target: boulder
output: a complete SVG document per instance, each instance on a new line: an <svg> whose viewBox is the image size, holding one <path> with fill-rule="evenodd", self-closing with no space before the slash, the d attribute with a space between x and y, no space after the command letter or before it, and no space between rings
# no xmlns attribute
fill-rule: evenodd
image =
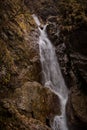
<svg viewBox="0 0 87 130"><path fill-rule="evenodd" d="M16 119L16 118L21 122L22 119L23 121L26 127L25 120L30 120L30 118L32 118L38 120L42 122L46 125L49 125L50 127L50 121L52 121L55 115L59 115L61 114L60 109L60 102L58 96L54 93L48 88L46 88L40 85L39 83L35 82L27 82L20 88L15 89L14 94L10 93L9 98L4 98L6 99L1 100L0 105L1 103L0 112L0 117L2 124L6 123L6 128L7 128L7 125L8 121L14 125L14 122ZM20 123L15 122L18 125L20 125ZM44 128L43 130L46 128L44 126ZM36 124L35 129L37 126ZM5 123L4 121L5 119ZM33 125L32 123L31 125Z"/></svg>
<svg viewBox="0 0 87 130"><path fill-rule="evenodd" d="M14 100L10 102L14 102L12 103L16 105L17 109L22 113L22 112L26 113L27 116L32 117L41 121L45 123L47 122L45 121L49 119L53 119L54 116L58 114L59 116L60 112L60 104L58 96L52 92L51 91L49 88L46 88L40 85L39 83L35 82L28 82L24 84L21 88L17 88L15 91L14 95L12 99Z"/></svg>

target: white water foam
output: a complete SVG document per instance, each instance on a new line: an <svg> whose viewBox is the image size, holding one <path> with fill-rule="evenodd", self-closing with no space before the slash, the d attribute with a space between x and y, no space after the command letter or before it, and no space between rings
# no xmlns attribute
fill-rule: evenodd
<svg viewBox="0 0 87 130"><path fill-rule="evenodd" d="M33 15L32 15L37 25L40 26L41 24L38 18L34 13Z"/></svg>
<svg viewBox="0 0 87 130"><path fill-rule="evenodd" d="M60 116L56 115L54 119L53 124L51 124L51 126L53 130L68 130L67 124L66 123L66 119L65 108L68 96L68 91L64 81L64 79L61 72L59 64L57 60L57 58L55 52L55 48L52 44L50 40L48 39L46 31L46 26L48 25L44 25L42 30L39 26L41 25L41 24L39 20L36 15L33 15L33 17L35 21L38 26L39 32L40 30L39 43L40 59L42 67L43 75L43 79L42 81L45 87L49 87L55 94L57 94L60 99L61 107L61 114Z"/></svg>

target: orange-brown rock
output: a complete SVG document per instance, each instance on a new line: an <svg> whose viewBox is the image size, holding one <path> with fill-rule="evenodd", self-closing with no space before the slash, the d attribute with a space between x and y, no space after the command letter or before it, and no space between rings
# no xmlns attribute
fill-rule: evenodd
<svg viewBox="0 0 87 130"><path fill-rule="evenodd" d="M24 114L28 117L31 117L39 120L46 124L46 120L49 119L49 122L56 114L59 115L60 115L61 111L60 113L60 104L58 96L52 92L51 91L50 89L42 86L39 83L35 82L26 82L21 88L17 88L12 95L11 93L10 96L8 99L4 99L5 101L4 105L9 104L10 104L16 108L19 112L19 113ZM9 105L9 109L11 108Z"/></svg>

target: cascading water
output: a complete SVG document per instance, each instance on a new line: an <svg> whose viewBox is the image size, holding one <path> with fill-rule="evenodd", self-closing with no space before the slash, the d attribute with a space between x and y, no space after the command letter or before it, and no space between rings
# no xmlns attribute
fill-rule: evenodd
<svg viewBox="0 0 87 130"><path fill-rule="evenodd" d="M33 15L33 17L35 21L38 26L39 32L40 30L39 43L40 57L41 65L42 63L43 79L43 83L45 87L49 87L53 92L57 94L60 99L61 107L61 115L59 116L55 116L54 119L53 124L51 124L52 129L55 130L68 130L67 124L66 123L66 119L65 108L68 95L68 91L66 86L60 69L59 64L57 60L56 54L55 53L55 49L51 42L48 38L46 32L46 26L48 25L44 25L42 30L39 26L40 26L40 22L36 15Z"/></svg>

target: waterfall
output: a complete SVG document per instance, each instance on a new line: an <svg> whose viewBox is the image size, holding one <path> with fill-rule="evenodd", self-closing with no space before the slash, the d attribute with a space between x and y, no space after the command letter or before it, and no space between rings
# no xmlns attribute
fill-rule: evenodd
<svg viewBox="0 0 87 130"><path fill-rule="evenodd" d="M56 94L57 94L60 99L61 107L61 114L60 116L56 115L54 118L53 124L51 124L52 129L55 130L68 130L67 124L66 123L66 119L65 108L68 96L68 91L64 81L64 79L61 72L59 64L57 60L56 54L55 52L55 48L52 44L50 40L48 38L46 31L46 26L48 25L44 25L43 28L40 28L40 22L36 15L33 15L33 17L38 27L40 33L39 40L39 46L40 56L41 66L42 64L43 77L42 81L45 87L49 87L51 90L52 91Z"/></svg>

